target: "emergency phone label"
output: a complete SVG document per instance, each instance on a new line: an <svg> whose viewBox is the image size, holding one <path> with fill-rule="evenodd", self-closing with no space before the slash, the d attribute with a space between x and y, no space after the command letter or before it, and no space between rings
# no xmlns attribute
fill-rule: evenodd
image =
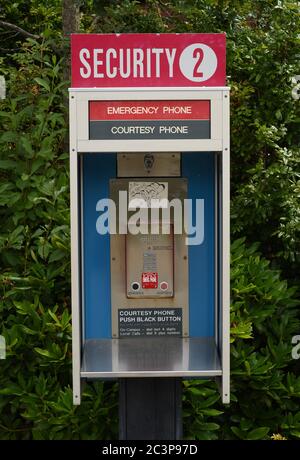
<svg viewBox="0 0 300 460"><path fill-rule="evenodd" d="M118 309L119 337L164 336L182 336L182 308L133 308L129 309Z"/></svg>
<svg viewBox="0 0 300 460"><path fill-rule="evenodd" d="M124 101L89 101L89 140L96 140L148 139L210 139L211 116L210 105L210 100L185 100L171 101L167 100L139 101Z"/></svg>

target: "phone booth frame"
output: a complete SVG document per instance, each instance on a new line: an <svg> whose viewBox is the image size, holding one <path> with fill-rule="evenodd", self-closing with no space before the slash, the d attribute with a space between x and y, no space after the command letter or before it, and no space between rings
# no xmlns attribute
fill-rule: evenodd
<svg viewBox="0 0 300 460"><path fill-rule="evenodd" d="M73 401L77 406L81 401L82 382L86 379L109 379L137 377L159 377L214 378L219 382L222 401L227 404L230 399L230 343L229 339L230 329L230 149L229 126L229 87L158 88L94 88L70 88L70 189L71 211L71 265L72 301ZM133 372L118 368L108 370L100 367L98 372L92 372L84 368L86 347L84 322L85 310L88 306L84 304L83 249L83 219L84 209L82 197L82 160L85 154L100 153L108 154L115 152L194 152L194 155L199 155L203 152L214 154L215 168L215 283L215 323L214 343L216 353L219 357L219 366L213 369L168 369L156 371L145 369ZM89 101L110 101L209 100L211 105L211 139L199 139L171 140L167 139L131 140L89 140ZM117 347L121 339L106 339L112 348Z"/></svg>

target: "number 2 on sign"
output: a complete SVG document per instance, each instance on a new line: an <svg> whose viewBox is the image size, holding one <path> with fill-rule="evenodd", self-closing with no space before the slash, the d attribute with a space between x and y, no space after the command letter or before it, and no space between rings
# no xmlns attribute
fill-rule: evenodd
<svg viewBox="0 0 300 460"><path fill-rule="evenodd" d="M195 48L193 52L193 58L196 58L197 60L195 64L193 74L193 78L198 77L202 78L204 73L199 70L204 57L204 53L202 49L200 48Z"/></svg>

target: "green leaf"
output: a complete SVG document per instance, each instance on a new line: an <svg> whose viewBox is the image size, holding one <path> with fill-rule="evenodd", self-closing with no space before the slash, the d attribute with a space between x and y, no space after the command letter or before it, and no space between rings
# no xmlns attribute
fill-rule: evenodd
<svg viewBox="0 0 300 460"><path fill-rule="evenodd" d="M27 153L31 155L33 154L33 151L32 146L30 141L27 137L23 136L22 136L20 140L22 145Z"/></svg>
<svg viewBox="0 0 300 460"><path fill-rule="evenodd" d="M44 88L49 92L50 92L50 86L47 80L43 79L39 77L38 77L34 79L38 84Z"/></svg>
<svg viewBox="0 0 300 460"><path fill-rule="evenodd" d="M270 430L270 428L266 427L262 427L254 429L247 434L247 440L255 440L264 439Z"/></svg>
<svg viewBox="0 0 300 460"><path fill-rule="evenodd" d="M244 439L244 434L238 427L233 426L232 425L231 430L239 439Z"/></svg>
<svg viewBox="0 0 300 460"><path fill-rule="evenodd" d="M23 393L23 391L19 386L12 384L11 385L5 388L0 388L0 394L3 395L12 395L21 396Z"/></svg>
<svg viewBox="0 0 300 460"><path fill-rule="evenodd" d="M0 160L0 169L13 169L15 168L17 163L15 161L11 160Z"/></svg>
<svg viewBox="0 0 300 460"><path fill-rule="evenodd" d="M15 143L18 139L18 133L17 133L13 131L5 131L0 137L0 143L8 142L12 142Z"/></svg>
<svg viewBox="0 0 300 460"><path fill-rule="evenodd" d="M65 258L66 255L67 254L59 249L55 249L51 254L49 258L49 262L53 262L58 261L64 258Z"/></svg>
<svg viewBox="0 0 300 460"><path fill-rule="evenodd" d="M203 409L202 412L204 415L209 416L218 416L224 413L223 411L220 411L216 409Z"/></svg>
<svg viewBox="0 0 300 460"><path fill-rule="evenodd" d="M207 422L209 423L202 423L201 426L201 430L210 431L214 431L219 429L221 427L218 424L210 422L211 423Z"/></svg>
<svg viewBox="0 0 300 460"><path fill-rule="evenodd" d="M43 356L48 358L52 358L53 356L53 354L47 350L46 349L42 349L38 347L35 347L34 350L39 354Z"/></svg>

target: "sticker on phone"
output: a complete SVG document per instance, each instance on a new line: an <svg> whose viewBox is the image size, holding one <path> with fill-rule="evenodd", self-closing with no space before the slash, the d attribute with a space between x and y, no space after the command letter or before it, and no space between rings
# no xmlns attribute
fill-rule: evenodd
<svg viewBox="0 0 300 460"><path fill-rule="evenodd" d="M145 289L157 289L158 287L158 273L156 272L143 272L142 275L142 288Z"/></svg>

